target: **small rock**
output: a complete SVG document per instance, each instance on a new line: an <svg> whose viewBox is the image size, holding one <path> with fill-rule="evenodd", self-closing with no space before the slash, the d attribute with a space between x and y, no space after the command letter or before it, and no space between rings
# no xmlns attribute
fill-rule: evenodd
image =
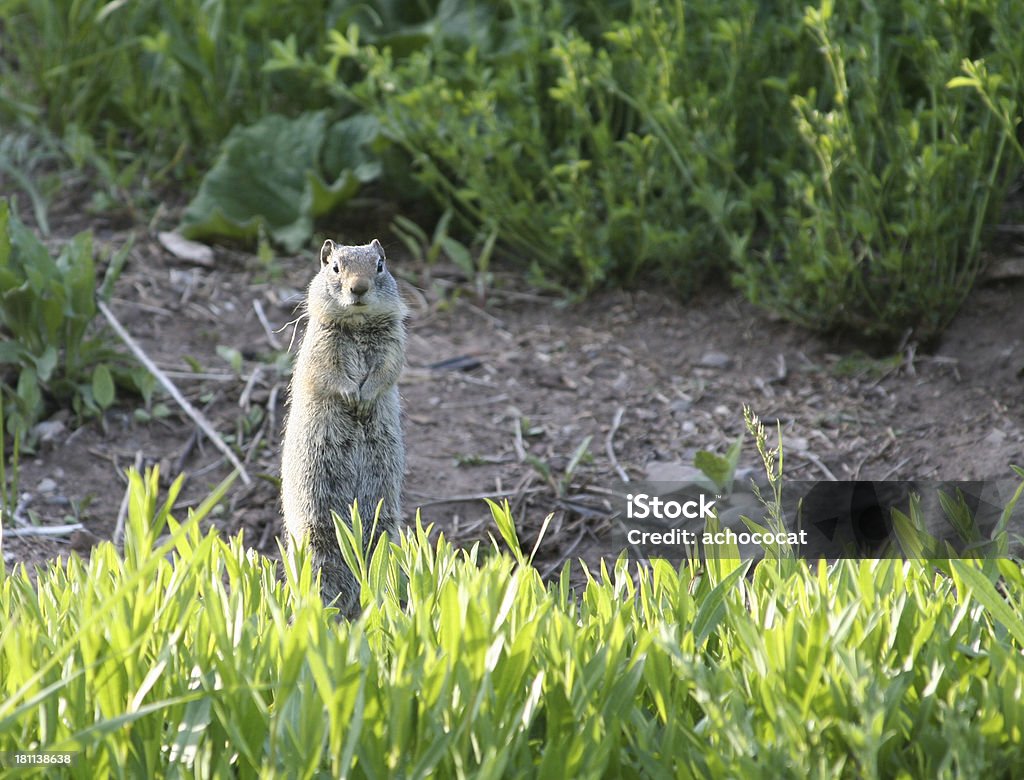
<svg viewBox="0 0 1024 780"><path fill-rule="evenodd" d="M1024 258L1008 258L1004 260L995 262L990 266L985 275L986 281L1024 278Z"/></svg>
<svg viewBox="0 0 1024 780"><path fill-rule="evenodd" d="M691 465L678 461L665 462L661 461L652 461L645 467L645 480L655 482L683 482L687 483L698 482L704 479L703 472Z"/></svg>
<svg viewBox="0 0 1024 780"><path fill-rule="evenodd" d="M724 405L719 405L714 408L713 413L716 416L724 417L732 414L732 410L728 407Z"/></svg>
<svg viewBox="0 0 1024 780"><path fill-rule="evenodd" d="M733 363L733 359L728 355L724 353L715 351L711 351L704 354L699 360L697 365L704 368L723 369L729 368Z"/></svg>
<svg viewBox="0 0 1024 780"><path fill-rule="evenodd" d="M1006 438L1006 433L999 429L994 429L983 439L983 444L992 447L997 447L1003 444L1003 443Z"/></svg>
<svg viewBox="0 0 1024 780"><path fill-rule="evenodd" d="M214 256L213 251L209 246L189 240L174 232L160 232L157 237L162 246L176 257L187 262L206 267L214 267Z"/></svg>
<svg viewBox="0 0 1024 780"><path fill-rule="evenodd" d="M85 529L73 531L70 538L70 545L73 551L80 553L87 553L101 541L96 535Z"/></svg>
<svg viewBox="0 0 1024 780"><path fill-rule="evenodd" d="M57 489L57 482L51 478L47 477L40 481L37 486L37 490L41 493L51 493Z"/></svg>
<svg viewBox="0 0 1024 780"><path fill-rule="evenodd" d="M36 424L32 429L32 433L39 438L40 443L51 443L56 441L66 433L66 426L63 420L57 419L52 419Z"/></svg>
<svg viewBox="0 0 1024 780"><path fill-rule="evenodd" d="M689 411L693 405L691 400L684 399L676 399L669 404L670 411L675 414L683 414Z"/></svg>
<svg viewBox="0 0 1024 780"><path fill-rule="evenodd" d="M809 445L809 441L803 437L792 436L790 437L784 437L783 444L783 449L798 452L807 452Z"/></svg>

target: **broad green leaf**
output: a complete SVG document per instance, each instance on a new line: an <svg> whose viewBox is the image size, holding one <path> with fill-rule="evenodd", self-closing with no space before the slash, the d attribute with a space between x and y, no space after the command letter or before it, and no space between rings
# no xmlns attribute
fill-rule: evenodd
<svg viewBox="0 0 1024 780"><path fill-rule="evenodd" d="M317 170L317 160L324 137L327 116L322 112L311 112L292 119L274 113L249 126L235 128L225 141L215 165L204 178L196 195L187 207L182 224L182 234L189 238L203 238L213 236L251 240L257 238L261 225L273 239L288 251L296 251L307 242L312 234L313 196L308 174Z"/></svg>
<svg viewBox="0 0 1024 780"><path fill-rule="evenodd" d="M735 471L742 448L742 435L732 443L724 456L720 456L705 450L698 451L694 458L694 465L710 479L718 489L726 493L731 492L733 484Z"/></svg>
<svg viewBox="0 0 1024 780"><path fill-rule="evenodd" d="M62 332L69 322L69 316L70 312L64 288L55 285L45 290L35 290L36 297L35 304L39 309L38 314L39 322L31 324L34 328L38 328L41 336L47 344L59 344L62 340ZM77 349L78 343L71 345L73 349Z"/></svg>
<svg viewBox="0 0 1024 780"><path fill-rule="evenodd" d="M113 293L113 287L122 272L134 242L134 234L125 243L123 247L112 255L105 272L102 284L97 294L100 299L104 301L108 301Z"/></svg>
<svg viewBox="0 0 1024 780"><path fill-rule="evenodd" d="M58 353L56 347L50 343L45 349L42 354L35 359L35 365L37 374L40 381L45 383L50 377L57 364L58 358Z"/></svg>
<svg viewBox="0 0 1024 780"><path fill-rule="evenodd" d="M946 82L946 87L951 89L956 88L970 87L975 88L981 88L981 83L977 78L962 76L958 76L951 79Z"/></svg>
<svg viewBox="0 0 1024 780"><path fill-rule="evenodd" d="M308 184L309 184L312 200L312 211L314 215L326 214L346 202L358 192L360 183L356 176L349 170L344 170L333 184L327 184L315 173L310 170Z"/></svg>
<svg viewBox="0 0 1024 780"><path fill-rule="evenodd" d="M33 231L24 225L15 214L10 214L8 228L13 254L13 261L19 265L26 276L36 275L33 280L37 290L45 285L46 280L59 278L58 269L48 250L36 236Z"/></svg>
<svg viewBox="0 0 1024 780"><path fill-rule="evenodd" d="M717 584L703 600L696 614L692 628L696 646L700 648L722 620L726 612L726 602L729 592L746 573L751 563L747 561L734 569Z"/></svg>
<svg viewBox="0 0 1024 780"><path fill-rule="evenodd" d="M92 235L86 232L77 235L66 245L57 260L57 266L63 278L66 302L66 314L70 317L79 316L90 319L95 313L96 282L93 255Z"/></svg>
<svg viewBox="0 0 1024 780"><path fill-rule="evenodd" d="M42 406L42 397L36 374L33 368L26 366L20 372L16 389L16 393L20 404L25 411L34 418Z"/></svg>
<svg viewBox="0 0 1024 780"><path fill-rule="evenodd" d="M373 148L382 138L382 129L379 121L374 116L367 114L357 114L334 123L326 132L321 159L324 173L328 178L336 178L347 172L359 183L365 183L379 179L381 173L381 164Z"/></svg>
<svg viewBox="0 0 1024 780"><path fill-rule="evenodd" d="M27 281L17 286L6 290L0 298L0 314L6 327L31 349L39 348L40 336L47 331L39 326L48 324L45 321L41 323L34 320L37 315L36 306L43 305L43 312L39 313L44 319L50 315L53 308L40 301L37 292L33 290ZM58 325L64 319L57 302L55 315Z"/></svg>
<svg viewBox="0 0 1024 780"><path fill-rule="evenodd" d="M309 112L293 119L272 114L249 126L236 128L223 143L219 158L200 185L199 191L186 210L182 225L183 234L191 238L215 236L253 240L263 230L287 251L296 251L311 239L314 217L332 211L352 197L363 183L380 178L381 166L372 147L381 136L380 125L373 116L359 114L337 122L327 128L325 112Z"/></svg>
<svg viewBox="0 0 1024 780"><path fill-rule="evenodd" d="M1017 641L1019 647L1024 647L1024 618L1012 609L1004 596L998 592L988 577L971 561L953 560L950 564L962 580L967 584L976 600L991 614L992 618L1003 625Z"/></svg>
<svg viewBox="0 0 1024 780"><path fill-rule="evenodd" d="M922 528L915 525L911 518L895 507L891 511L894 532L903 555L913 559L923 559L935 555L938 548L937 540Z"/></svg>
<svg viewBox="0 0 1024 780"><path fill-rule="evenodd" d="M26 361L31 360L31 355L27 351L22 344L16 341L11 340L0 342L0 364L5 364L18 365Z"/></svg>
<svg viewBox="0 0 1024 780"><path fill-rule="evenodd" d="M113 403L115 396L115 387L111 373L107 365L101 363L94 368L92 376L92 388L93 398L98 405L102 408L107 408Z"/></svg>
<svg viewBox="0 0 1024 780"><path fill-rule="evenodd" d="M463 244L450 236L444 236L441 243L445 253L455 266L468 276L472 277L475 273L474 263L469 249Z"/></svg>

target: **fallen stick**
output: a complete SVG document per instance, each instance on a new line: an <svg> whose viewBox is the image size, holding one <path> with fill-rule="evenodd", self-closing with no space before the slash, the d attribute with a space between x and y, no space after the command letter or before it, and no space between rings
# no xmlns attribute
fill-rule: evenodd
<svg viewBox="0 0 1024 780"><path fill-rule="evenodd" d="M513 443L517 459L521 463L526 460L526 453L523 439L522 424L522 418L517 415L514 421L514 438Z"/></svg>
<svg viewBox="0 0 1024 780"><path fill-rule="evenodd" d="M240 408L248 412L249 410L251 394L255 386L255 384L259 379L262 372L262 366L257 365L250 375L243 390L238 402Z"/></svg>
<svg viewBox="0 0 1024 780"><path fill-rule="evenodd" d="M612 466L622 481L628 483L630 480L628 475L620 465L616 456L614 445L614 437L620 426L625 412L625 407L619 406L615 413L612 424L605 441L605 445L606 453Z"/></svg>
<svg viewBox="0 0 1024 780"><path fill-rule="evenodd" d="M805 458L814 465L831 481L838 481L837 477L834 474L824 463L818 456L811 452L802 452L797 454Z"/></svg>
<svg viewBox="0 0 1024 780"><path fill-rule="evenodd" d="M77 530L83 530L84 526L80 523L72 523L72 524L52 526L25 527L6 530L5 535L12 537L37 536L60 536L69 534Z"/></svg>
<svg viewBox="0 0 1024 780"><path fill-rule="evenodd" d="M252 481L244 466L202 413L188 402L166 374L160 370L124 328L104 302L97 300L97 305L115 331L136 357L168 392L175 401L224 455L238 472L244 484L249 485Z"/></svg>
<svg viewBox="0 0 1024 780"><path fill-rule="evenodd" d="M275 335L260 301L254 297L252 304L258 319L265 332L269 344L274 350L281 351L282 347Z"/></svg>

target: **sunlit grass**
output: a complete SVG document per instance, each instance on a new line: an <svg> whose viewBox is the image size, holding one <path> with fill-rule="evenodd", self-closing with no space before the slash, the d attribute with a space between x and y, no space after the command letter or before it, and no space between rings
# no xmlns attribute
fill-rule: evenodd
<svg viewBox="0 0 1024 780"><path fill-rule="evenodd" d="M85 563L73 556L41 569L35 586L24 568L0 572L0 750L68 750L77 754L68 776L446 776L606 776L658 774L768 777L1009 776L1021 752L1024 677L1024 579L1016 562L845 561L835 566L789 560L750 565L720 561L705 572L656 560L648 569L621 560L572 589L567 566L558 581L545 585L520 548L506 508L491 508L512 555L476 546L462 551L417 525L396 544L380 543L362 563L364 615L350 624L325 613L304 556L286 561L282 579L275 562L198 525L227 484L180 526L169 513L177 488L160 500L155 474L134 475L124 555L104 542Z"/></svg>

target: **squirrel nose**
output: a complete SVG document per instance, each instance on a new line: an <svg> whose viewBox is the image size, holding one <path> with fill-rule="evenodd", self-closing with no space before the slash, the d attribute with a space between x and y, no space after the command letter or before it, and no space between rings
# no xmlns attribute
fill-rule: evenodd
<svg viewBox="0 0 1024 780"><path fill-rule="evenodd" d="M359 278L353 282L350 289L353 295L360 297L368 292L369 288L369 280L363 278Z"/></svg>

